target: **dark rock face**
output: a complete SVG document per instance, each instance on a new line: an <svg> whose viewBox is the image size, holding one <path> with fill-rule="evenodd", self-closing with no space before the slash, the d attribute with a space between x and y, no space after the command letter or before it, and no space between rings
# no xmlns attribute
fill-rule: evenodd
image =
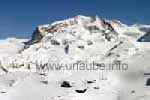
<svg viewBox="0 0 150 100"><path fill-rule="evenodd" d="M94 87L94 89L98 90L99 89L101 88L99 87Z"/></svg>
<svg viewBox="0 0 150 100"><path fill-rule="evenodd" d="M38 27L37 26L33 33L31 38L32 39L25 43L27 45L32 45L32 44L40 42L41 40L44 36L41 34L43 34L40 28Z"/></svg>
<svg viewBox="0 0 150 100"><path fill-rule="evenodd" d="M51 40L51 44L54 45L60 45L60 43L56 40Z"/></svg>
<svg viewBox="0 0 150 100"><path fill-rule="evenodd" d="M43 37L40 33L40 31L38 27L37 26L34 32L33 31L32 37L30 42L35 43L40 41Z"/></svg>
<svg viewBox="0 0 150 100"><path fill-rule="evenodd" d="M150 32L148 32L143 36L141 37L136 41L141 42L150 42Z"/></svg>
<svg viewBox="0 0 150 100"><path fill-rule="evenodd" d="M72 87L68 81L63 81L61 85L61 87L67 88L71 88Z"/></svg>
<svg viewBox="0 0 150 100"><path fill-rule="evenodd" d="M48 81L41 81L41 83L46 84L48 84Z"/></svg>
<svg viewBox="0 0 150 100"><path fill-rule="evenodd" d="M82 89L84 90L74 90L78 93L84 93L88 90L86 89Z"/></svg>
<svg viewBox="0 0 150 100"><path fill-rule="evenodd" d="M96 82L96 80L91 80L93 81L87 81L88 84L91 84Z"/></svg>
<svg viewBox="0 0 150 100"><path fill-rule="evenodd" d="M83 50L84 48L84 46L79 46L77 47Z"/></svg>
<svg viewBox="0 0 150 100"><path fill-rule="evenodd" d="M150 77L147 81L146 86L150 86Z"/></svg>
<svg viewBox="0 0 150 100"><path fill-rule="evenodd" d="M0 93L5 94L3 93L7 93L5 91L1 91Z"/></svg>
<svg viewBox="0 0 150 100"><path fill-rule="evenodd" d="M69 46L68 44L65 48L65 53L68 54L69 50Z"/></svg>

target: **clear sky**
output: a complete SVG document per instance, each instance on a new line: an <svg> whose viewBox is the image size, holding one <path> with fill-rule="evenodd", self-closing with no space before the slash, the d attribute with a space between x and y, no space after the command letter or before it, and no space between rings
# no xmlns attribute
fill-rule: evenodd
<svg viewBox="0 0 150 100"><path fill-rule="evenodd" d="M137 23L146 24L150 24L150 0L0 0L0 38L15 37L19 37L23 38L30 37L33 31L37 25L50 23L54 21L60 20L75 16L80 14L81 15L93 16L97 15L100 17L102 17L110 19L117 19L123 22L124 23L130 24Z"/></svg>

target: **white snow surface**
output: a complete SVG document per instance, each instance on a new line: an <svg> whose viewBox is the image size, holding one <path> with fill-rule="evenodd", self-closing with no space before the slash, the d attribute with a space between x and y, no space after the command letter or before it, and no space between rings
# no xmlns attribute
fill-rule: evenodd
<svg viewBox="0 0 150 100"><path fill-rule="evenodd" d="M31 40L21 39L9 38L5 40L0 40L0 100L150 100L150 86L146 86L146 77L150 77L149 75L145 76L144 77L145 73L150 73L150 42L137 42L141 37L143 41L150 41L146 36L150 36L150 25L131 25L131 26L124 24L119 21L115 20L109 20L97 17L90 17L79 15L65 20L55 22L50 24L42 25L37 26L37 27L33 33ZM90 63L94 61L97 64L101 63L108 64L118 62L125 63L129 66L127 70L50 70L49 64L68 64L81 62L82 63ZM64 81L68 82L70 85L70 87L60 87ZM78 91L82 92L84 93L79 93Z"/></svg>

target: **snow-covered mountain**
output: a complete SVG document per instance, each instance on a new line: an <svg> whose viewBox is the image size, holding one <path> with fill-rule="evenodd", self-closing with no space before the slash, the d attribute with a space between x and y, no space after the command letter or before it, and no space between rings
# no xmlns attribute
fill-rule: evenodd
<svg viewBox="0 0 150 100"><path fill-rule="evenodd" d="M137 45L137 40L146 35L149 27L150 26L138 25L129 26L121 23L121 22L114 20L108 20L97 17L88 17L79 15L72 18L70 18L66 20L54 22L54 23L43 25L38 26L33 33L32 38L30 41L26 42L24 46L21 50L19 49L18 53L14 56L13 54L13 56L7 54L7 57L2 58L1 62L3 67L4 66L8 68L5 69L14 68L25 68L25 69L31 65L31 66L43 63L48 63L50 59L51 60L55 59L57 63L58 62L62 62L66 61L70 62L85 61L83 62L98 61L103 61L108 60L111 58L115 60L118 60L125 59L131 56L131 55L140 51L140 49ZM147 37L145 39L147 42Z"/></svg>
<svg viewBox="0 0 150 100"><path fill-rule="evenodd" d="M12 38L5 40L0 40L0 55L1 53L0 62L1 62L0 66L1 68L0 73L4 75L11 75L10 71L15 73L19 71L19 79L20 85L15 87L20 92L24 84L26 86L33 84L35 85L33 91L37 96L35 90L40 84L35 82L42 79L37 76L32 74L22 82L20 77L27 77L26 72L37 72L46 75L43 82L53 82L47 86L57 91L57 81L62 81L62 79L66 79L72 82L76 86L72 89L79 87L83 88L83 90L76 90L76 92L84 92L87 90L88 92L83 95L78 95L74 93L70 92L64 96L67 99L60 99L61 96L56 98L56 94L52 93L52 91L46 89L45 92L40 95L34 100L95 100L99 100L99 98L103 98L103 100L135 100L131 98L137 97L131 95L135 91L139 84L142 85L141 81L135 79L142 79L141 76L146 68L149 68L149 64L150 56L149 58L150 50L149 43L145 43L150 41L150 25L128 25L124 24L119 21L115 20L109 20L97 17L90 17L79 15L72 18L43 25L37 26L32 35L31 40L23 40ZM80 72L72 71L62 71L58 72L52 71L47 71L49 62L50 63L60 64L79 63L77 62L90 63L94 61L97 67L102 62L108 64L118 62L123 62L128 64L131 68L126 72L122 71L118 72L110 72L108 75L108 71L104 72L94 71L89 72L89 71ZM12 94L15 94L16 98L13 98L11 94L7 94L12 98L7 100L25 100L23 94L17 95L15 91L11 90ZM90 80L92 79L96 80L89 83L95 84L89 86L81 81ZM92 87L98 89L100 84L103 91L97 91L91 90ZM48 90L50 93L50 99L39 99L44 95L49 97ZM103 84L99 77L104 77L108 79ZM28 100L32 99L32 95L26 94L29 96ZM142 92L140 91L135 95L139 96ZM33 80L30 84L25 82ZM27 93L27 89L23 88L25 93ZM134 86L135 82L139 82L140 83ZM60 94L63 94L63 90L60 90ZM137 99L140 100L149 100L145 98L146 99ZM128 79L132 82L127 83ZM47 87L41 87L43 90ZM110 93L110 97L106 96ZM142 86L139 86L139 91ZM23 75L20 75L21 71ZM124 83L120 82L124 80ZM55 89L51 87L53 85ZM131 72L133 75L130 76ZM130 95L130 90L132 92ZM80 81L79 83L76 81ZM71 87L70 85L67 87Z"/></svg>

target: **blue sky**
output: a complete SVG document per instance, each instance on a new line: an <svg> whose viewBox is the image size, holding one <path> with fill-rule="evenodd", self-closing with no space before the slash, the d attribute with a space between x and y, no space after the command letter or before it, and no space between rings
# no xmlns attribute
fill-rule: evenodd
<svg viewBox="0 0 150 100"><path fill-rule="evenodd" d="M25 38L30 37L33 31L37 25L50 23L54 21L60 20L75 16L80 14L81 15L93 16L97 15L100 17L102 17L110 19L117 19L123 22L124 23L130 24L137 23L146 24L150 24L150 0L0 0L0 38L14 37Z"/></svg>

